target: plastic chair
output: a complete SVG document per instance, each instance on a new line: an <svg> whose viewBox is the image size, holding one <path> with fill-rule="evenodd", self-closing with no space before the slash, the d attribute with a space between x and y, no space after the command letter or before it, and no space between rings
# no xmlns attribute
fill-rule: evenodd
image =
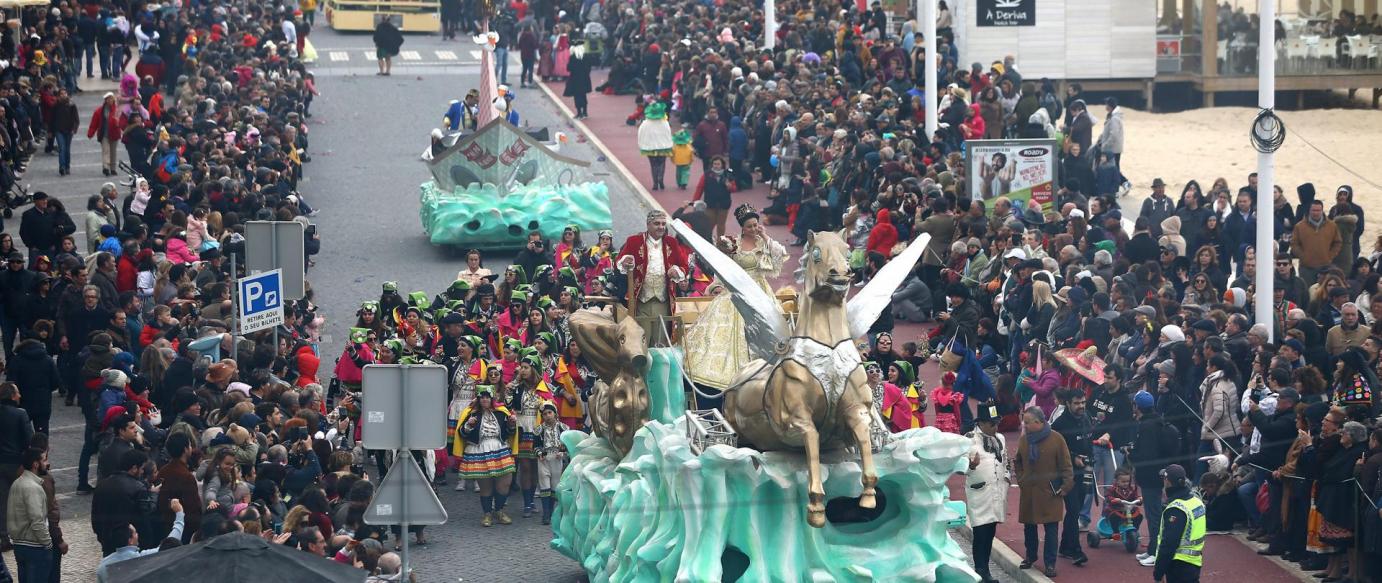
<svg viewBox="0 0 1382 583"><path fill-rule="evenodd" d="M1318 54L1324 63L1326 67L1333 63L1337 54L1338 39L1333 37L1322 38L1318 47Z"/></svg>
<svg viewBox="0 0 1382 583"><path fill-rule="evenodd" d="M1286 54L1288 65L1287 70L1302 70L1308 57L1308 48L1304 40L1298 38L1286 41Z"/></svg>

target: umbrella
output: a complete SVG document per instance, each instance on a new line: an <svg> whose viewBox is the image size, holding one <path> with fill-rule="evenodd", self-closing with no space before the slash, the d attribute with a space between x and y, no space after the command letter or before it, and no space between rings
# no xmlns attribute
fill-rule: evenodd
<svg viewBox="0 0 1382 583"><path fill-rule="evenodd" d="M1085 349L1069 348L1056 351L1055 359L1063 365L1096 385L1102 385L1106 379L1104 369L1106 365L1097 355L1097 348L1092 346Z"/></svg>
<svg viewBox="0 0 1382 583"><path fill-rule="evenodd" d="M362 583L367 575L364 571L287 546L273 543L256 536L238 532L218 536L206 541L110 565L108 581L116 582L165 583L239 583L247 581L258 583Z"/></svg>

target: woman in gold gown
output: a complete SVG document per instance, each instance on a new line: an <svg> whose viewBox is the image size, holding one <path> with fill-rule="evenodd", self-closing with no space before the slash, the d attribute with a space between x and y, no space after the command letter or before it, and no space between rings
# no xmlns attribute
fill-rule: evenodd
<svg viewBox="0 0 1382 583"><path fill-rule="evenodd" d="M683 342L686 352L686 370L691 379L698 384L717 389L725 389L732 380L751 360L745 337L744 322L731 300L730 292L726 290L718 293L689 329ZM768 279L778 276L787 256L785 247L767 236L763 229L758 211L747 203L735 208L734 215L741 228L741 237L724 236L717 242L717 246L736 262L768 293L772 294ZM724 290L722 286L712 283L710 289Z"/></svg>

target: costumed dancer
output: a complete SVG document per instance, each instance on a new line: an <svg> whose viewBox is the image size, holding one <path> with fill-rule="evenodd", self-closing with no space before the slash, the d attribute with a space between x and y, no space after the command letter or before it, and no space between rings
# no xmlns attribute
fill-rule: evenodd
<svg viewBox="0 0 1382 583"><path fill-rule="evenodd" d="M677 131L672 137L673 144L671 154L672 162L675 167L675 179L678 190L685 190L690 180L691 167L694 161L694 150L691 144L693 139L691 133L684 128Z"/></svg>
<svg viewBox="0 0 1382 583"><path fill-rule="evenodd" d="M714 298L687 332L683 344L686 354L686 370L693 382L717 389L726 389L730 383L752 360L745 336L744 321L733 303L730 292L724 291ZM777 276L785 262L787 254L784 247L766 235L762 228L758 211L747 203L735 209L735 217L741 228L741 237L724 236L719 239L718 247L738 264L766 293L773 294L767 280Z"/></svg>
<svg viewBox="0 0 1382 583"><path fill-rule="evenodd" d="M489 528L495 522L506 525L513 522L504 510L515 470L514 456L518 449L515 417L505 405L496 403L493 386L484 385L476 388L476 398L461 416L457 436L453 441L452 454L461 456L460 479L479 483L481 504L484 513L481 525Z"/></svg>
<svg viewBox="0 0 1382 583"><path fill-rule="evenodd" d="M601 230L598 234L598 244L590 248L588 252L582 256L581 260L584 271L584 276L581 287L586 295L596 295L593 290L593 284L595 279L613 271L613 259L611 253L613 245L613 232L609 230Z"/></svg>
<svg viewBox="0 0 1382 583"><path fill-rule="evenodd" d="M485 362L476 355L482 344L483 340L474 336L464 336L457 346L457 355L450 374L449 392L451 396L448 408L448 435L454 435L457 424L464 411L469 408L475 397L475 387L487 377L488 367ZM438 466L442 468L438 473L440 477L440 483L444 484L448 464L439 463ZM464 492L466 479L458 479L455 490Z"/></svg>
<svg viewBox="0 0 1382 583"><path fill-rule="evenodd" d="M571 268L578 276L581 272L580 254L583 248L580 229L576 224L564 226L560 241L554 247L554 264L558 269Z"/></svg>
<svg viewBox="0 0 1382 583"><path fill-rule="evenodd" d="M873 399L881 420L890 433L897 433L912 428L912 405L904 396L902 390L895 385L883 380L881 367L876 363L867 361L864 365L867 375L867 382L872 389Z"/></svg>
<svg viewBox="0 0 1382 583"><path fill-rule="evenodd" d="M598 377L584 356L577 342L573 339L567 342L567 348L558 363L556 380L563 390L557 402L559 418L569 429L582 429L587 424L584 404Z"/></svg>
<svg viewBox="0 0 1382 583"><path fill-rule="evenodd" d="M976 418L976 428L966 435L972 442L969 457L969 470L966 476L966 506L969 523L973 529L972 548L975 570L980 577L980 583L996 583L990 573L990 559L997 527L1006 518L1006 501L1009 488L1009 477L1006 444L1003 434L998 432L999 413L996 406L992 402L979 406Z"/></svg>
<svg viewBox="0 0 1382 583"><path fill-rule="evenodd" d="M947 372L942 375L941 386L932 391L930 395L930 402L935 408L935 426L942 431L957 434L961 433L961 422L959 409L966 399L964 394L954 390L956 374L952 372Z"/></svg>
<svg viewBox="0 0 1382 583"><path fill-rule="evenodd" d="M510 409L517 412L519 435L517 454L518 478L524 501L523 513L525 518L530 517L535 511L535 497L537 481L537 457L533 447L536 432L538 428L541 402L553 400L553 395L540 375L543 365L542 360L535 355L528 355L521 360L516 378L507 385L508 391L507 398Z"/></svg>
<svg viewBox="0 0 1382 583"><path fill-rule="evenodd" d="M559 437L568 428L558 420L557 406L550 402L545 402L541 404L542 424L537 432L534 447L537 453L538 481L539 494L542 504L541 524L550 525L555 504L554 491L559 481L567 459L564 445Z"/></svg>
<svg viewBox="0 0 1382 583"><path fill-rule="evenodd" d="M640 154L648 158L652 180L652 191L665 190L665 170L667 159L673 155L674 144L672 132L668 121L666 103L657 100L645 109L643 121L639 125L637 142L640 150ZM683 184L679 181L679 188L684 188Z"/></svg>
<svg viewBox="0 0 1382 583"><path fill-rule="evenodd" d="M668 233L666 212L659 209L647 213L646 231L629 237L621 247L616 264L619 271L628 275L627 296L629 310L644 328L648 346L663 346L666 332L660 319L670 317L674 310L677 285L686 278L688 271L688 254L684 247Z"/></svg>
<svg viewBox="0 0 1382 583"><path fill-rule="evenodd" d="M887 381L898 387L911 406L913 413L911 419L913 428L926 427L926 422L924 414L928 407L928 395L924 390L921 383L915 381L914 369L910 362L903 360L896 360L888 366Z"/></svg>

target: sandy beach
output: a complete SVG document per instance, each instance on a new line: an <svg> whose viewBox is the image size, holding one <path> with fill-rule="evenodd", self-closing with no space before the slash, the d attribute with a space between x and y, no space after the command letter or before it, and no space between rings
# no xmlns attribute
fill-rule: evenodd
<svg viewBox="0 0 1382 583"><path fill-rule="evenodd" d="M1257 170L1258 155L1249 142L1248 133L1257 109L1241 107L1219 107L1164 114L1155 114L1127 109L1124 114L1125 144L1122 169L1134 186L1122 206L1134 208L1149 194L1151 181L1158 176L1167 182L1167 193L1177 199L1187 180L1196 179L1206 191L1217 177L1225 177L1233 191L1246 184L1248 175ZM1278 111L1289 133L1284 144L1275 154L1276 180L1292 204L1297 203L1296 186L1313 181L1318 196L1333 204L1333 194L1340 185L1352 185L1357 203L1365 209L1367 221L1362 247L1371 252L1371 241L1381 232L1377 226L1382 218L1382 190L1352 173L1350 169L1375 184L1382 184L1382 162L1371 148L1382 142L1382 111L1365 109L1322 109L1301 111ZM1308 144L1306 140L1339 162L1335 163ZM1091 112L1103 116L1103 107L1091 107ZM1096 140L1101 125L1095 127Z"/></svg>

